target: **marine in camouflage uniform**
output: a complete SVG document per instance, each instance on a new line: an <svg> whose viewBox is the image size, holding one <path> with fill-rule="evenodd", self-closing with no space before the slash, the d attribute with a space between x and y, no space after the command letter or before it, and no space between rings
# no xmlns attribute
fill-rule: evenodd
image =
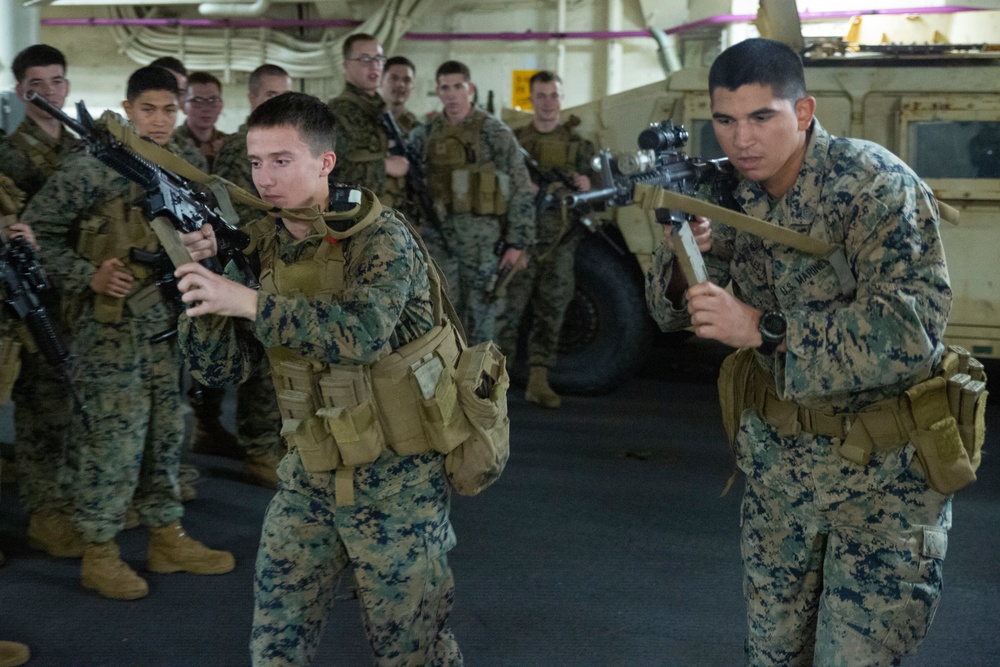
<svg viewBox="0 0 1000 667"><path fill-rule="evenodd" d="M207 141L202 141L195 136L186 124L182 124L174 132L171 139L178 146L188 155L198 152L202 157L202 161L207 171L211 170L218 153L212 153L212 147L218 142L221 150L221 145L229 135L217 129L213 130L212 137Z"/></svg>
<svg viewBox="0 0 1000 667"><path fill-rule="evenodd" d="M528 364L535 376L543 375L539 369L545 369L545 382L529 380L529 399L549 407L559 407L559 397L548 388L547 372L556 365L559 336L565 313L574 293L574 255L582 237L573 231L572 226L578 224L568 217L564 221L561 208L556 201L541 210L537 205L536 243L526 268L515 274L506 290L506 304L497 321L498 342L505 355L512 360L516 357L519 329L525 310L530 302L532 317L528 338ZM594 154L594 146L576 134L572 120L548 132L541 132L534 123L513 130L517 139L544 171L559 170L568 180L576 173L590 178L592 173L591 160ZM547 189L554 186L559 193L566 187L559 183L540 183L532 173L535 184ZM533 384L539 385L544 392L537 396L531 391ZM541 198L555 193L540 192Z"/></svg>
<svg viewBox="0 0 1000 667"><path fill-rule="evenodd" d="M384 190L386 183L386 161L388 146L387 135L378 118L386 108L385 102L378 93L369 94L349 81L340 95L330 100L328 105L337 122L337 164L333 173L334 182L363 186L374 191L381 201L385 196ZM382 201L387 207L392 205L392 201Z"/></svg>
<svg viewBox="0 0 1000 667"><path fill-rule="evenodd" d="M183 516L178 479L184 422L179 386L181 362L175 338L154 342L155 337L175 327L175 306L164 301L155 283L156 271L129 258L132 247L156 252L161 246L138 209L139 188L83 150L69 154L58 169L26 207L21 220L34 226L43 261L63 286L65 320L74 327L75 357L74 384L88 410L88 423L76 412L73 432L81 434L74 523L89 545L83 555L84 584L108 597L131 599L148 593L145 583L120 560L114 539L124 526L126 510L132 502L142 523L151 528L154 538ZM138 69L129 80L129 91L145 85L134 99L137 107L172 102L176 110L176 82L173 76L157 66ZM118 258L133 280L126 299L95 292L91 282L111 258ZM93 562L109 564L108 579L89 579ZM206 550L212 558L218 557L219 572L232 568L232 555ZM165 147L196 165L203 158L199 152L187 154L170 142ZM154 541L150 543L150 568L154 567Z"/></svg>
<svg viewBox="0 0 1000 667"><path fill-rule="evenodd" d="M743 409L735 437L736 464L747 475L741 515L745 595L748 607L747 665L893 665L920 645L939 602L952 499L931 489L908 441L874 448L869 459L852 460L842 437L816 434L794 417L810 409L828 413L855 413L929 378L943 350L941 341L952 299L939 231L939 214L931 191L900 159L873 143L831 136L812 116L812 99L793 91L793 100L779 98L779 82L766 78L783 63L801 79L801 65L791 49L767 40L748 40L719 55L710 75L716 134L739 168L742 154L768 155L769 148L752 145L757 132L775 138L770 121L788 126L786 114L796 113L795 140L804 142L801 162L785 162L789 186L784 193L768 191L761 182L742 178L734 195L745 213L842 247L857 287L847 294L830 262L712 222L711 247L705 258L711 281L720 287L732 283L734 297L703 283L685 293L691 302L671 302L674 256L665 244L655 251L646 294L652 314L664 330L676 330L692 323L686 305L696 311L695 327L723 327L724 319L712 319L708 299L719 298L729 313L781 312L788 323L782 347L754 351L750 368L775 397L801 406L782 429L772 425L768 407ZM724 77L740 63L759 63L747 79ZM767 121L760 109L779 110ZM780 142L769 142L770 150L780 150Z"/></svg>
<svg viewBox="0 0 1000 667"><path fill-rule="evenodd" d="M254 666L308 665L314 657L340 573L350 568L356 581L366 632L378 665L462 665L461 653L447 624L455 588L446 553L456 544L449 516L450 489L439 452L403 456L386 447L372 462L325 472L306 472L304 447L290 438L290 448L279 467L280 486L265 515L255 579L255 609L251 648ZM288 356L306 361L312 369L372 367L379 359L426 334L435 325L426 261L406 226L391 209L383 209L370 191L362 190L362 203L328 224L317 220L295 237L280 219L266 218L248 228L262 263L262 286L256 298L255 320L207 316L181 319L181 343L196 378L210 385L244 380L267 350L275 373L281 375ZM334 245L327 224L337 231L371 219L371 224ZM342 274L342 292L322 281L308 289L306 276L329 277L332 270ZM275 114L292 101L286 96L261 106L260 112ZM335 253L342 248L343 264L339 272ZM325 188L314 196L326 197Z"/></svg>
<svg viewBox="0 0 1000 667"><path fill-rule="evenodd" d="M41 354L24 352L21 356L21 373L13 392L15 429L15 457L19 497L23 510L30 515L28 533L31 545L59 557L80 556L84 547L70 520L75 448L70 439L70 415L72 410L67 386L57 371L47 363ZM15 131L0 142L0 172L9 176L30 200L57 168L65 156L79 146L79 140L34 105L28 105L25 117ZM24 50L17 58L21 63L32 63L25 69L17 91L23 98L28 80L45 80L46 72L57 75L60 80L43 85L37 92L61 105L68 90L63 55L48 45L37 45ZM62 335L67 334L59 319L58 297L54 295L47 306ZM31 117L39 115L56 126L57 136L53 136ZM14 67L16 75L21 67Z"/></svg>
<svg viewBox="0 0 1000 667"><path fill-rule="evenodd" d="M417 152L425 157L425 170L435 203L443 214L440 231L422 220L421 232L431 254L445 274L451 299L461 320L470 344L496 339L496 319L500 305L491 289L499 265L522 252L534 241L535 219L529 175L513 133L504 123L484 111L472 107L467 95L470 83L467 75L448 71L466 66L450 61L437 70L438 90L442 98L442 86L453 87L445 95L454 94L456 86L461 96L454 112L450 110L451 100L445 101L445 112L410 133ZM503 241L503 257L497 257L497 247Z"/></svg>

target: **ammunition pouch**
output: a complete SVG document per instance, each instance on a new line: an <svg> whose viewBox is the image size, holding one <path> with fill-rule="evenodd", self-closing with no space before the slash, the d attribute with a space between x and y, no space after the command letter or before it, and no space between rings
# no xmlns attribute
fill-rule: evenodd
<svg viewBox="0 0 1000 667"><path fill-rule="evenodd" d="M0 337L0 405L7 403L11 398L11 394L21 368L20 354L22 346L20 341L12 337Z"/></svg>
<svg viewBox="0 0 1000 667"><path fill-rule="evenodd" d="M456 169L450 173L450 188L442 194L450 212L454 214L468 213L498 217L506 214L508 209L509 185L509 177L505 174L496 172L492 165L474 165L468 168Z"/></svg>
<svg viewBox="0 0 1000 667"><path fill-rule="evenodd" d="M750 406L783 437L794 437L803 432L835 438L840 441L836 448L839 455L859 465L867 465L873 451L889 451L910 442L914 444L917 459L924 469L929 485L940 493L948 495L975 481L985 434L985 408L987 395L982 365L960 348L947 349L934 377L916 385L899 396L879 401L855 413L831 413L802 406L777 396L770 378L755 362L752 349L740 350L726 358L720 372L719 386L724 422L730 442L734 441L742 411ZM975 380L963 370L971 370L980 378Z"/></svg>

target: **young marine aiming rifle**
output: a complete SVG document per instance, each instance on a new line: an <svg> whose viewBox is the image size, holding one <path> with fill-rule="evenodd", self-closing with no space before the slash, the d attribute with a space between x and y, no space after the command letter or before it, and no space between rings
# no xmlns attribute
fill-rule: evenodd
<svg viewBox="0 0 1000 667"><path fill-rule="evenodd" d="M409 168L405 177L406 190L408 194L416 199L425 220L428 225L437 232L444 250L451 252L442 230L442 222L434 205L422 165L422 158L406 140L395 118L387 108L380 115L380 121L387 134L389 142L388 150L391 155L405 157L409 163Z"/></svg>
<svg viewBox="0 0 1000 667"><path fill-rule="evenodd" d="M249 236L228 223L214 202L205 193L193 190L188 180L140 156L120 142L108 129L97 126L82 100L76 103L78 120L72 118L37 93L30 91L25 97L29 101L59 120L78 135L92 155L119 174L139 185L145 193L141 203L143 213L147 220L154 221L164 217L180 234L196 231L207 223L213 228L218 246L217 256L201 261L206 267L220 275L228 263L232 261L241 274L244 285L255 289L259 287L257 272L243 251L249 243ZM176 247L175 239L165 239L158 225L150 223L166 248Z"/></svg>
<svg viewBox="0 0 1000 667"><path fill-rule="evenodd" d="M86 407L74 388L71 378L72 355L59 335L44 303L49 296L54 294L53 286L37 258L35 251L27 240L19 237L9 239L0 231L0 295L7 311L24 324L33 343L48 364L57 371L67 385L74 405L82 414L85 426L89 426Z"/></svg>

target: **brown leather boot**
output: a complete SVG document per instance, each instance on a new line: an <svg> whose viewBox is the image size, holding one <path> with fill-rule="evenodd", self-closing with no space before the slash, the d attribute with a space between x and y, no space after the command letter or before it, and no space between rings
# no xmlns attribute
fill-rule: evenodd
<svg viewBox="0 0 1000 667"><path fill-rule="evenodd" d="M277 467L280 462L280 457L273 456L266 454L249 454L244 463L243 473L249 480L253 484L267 488L276 489L278 485Z"/></svg>
<svg viewBox="0 0 1000 667"><path fill-rule="evenodd" d="M9 641L0 641L0 667L18 667L26 663L30 658L30 651L28 646L22 643Z"/></svg>
<svg viewBox="0 0 1000 667"><path fill-rule="evenodd" d="M114 539L101 543L89 543L84 551L82 565L82 583L85 588L96 590L100 595L110 599L129 600L138 599L148 595L148 586L145 580L140 577L125 563L121 560L119 548Z"/></svg>
<svg viewBox="0 0 1000 667"><path fill-rule="evenodd" d="M525 397L528 401L539 405L545 408L558 408L561 403L561 399L551 388L548 383L547 376L548 369L541 366L531 366L529 373L529 377L525 393Z"/></svg>
<svg viewBox="0 0 1000 667"><path fill-rule="evenodd" d="M53 509L39 511L32 514L29 521L28 532L29 544L32 548L42 550L52 556L62 558L78 558L82 556L87 543L77 530L70 517L64 512Z"/></svg>
<svg viewBox="0 0 1000 667"><path fill-rule="evenodd" d="M188 536L178 520L165 526L151 529L148 553L148 568L151 572L162 573L185 572L196 574L222 574L232 571L235 567L235 560L230 552L211 549Z"/></svg>

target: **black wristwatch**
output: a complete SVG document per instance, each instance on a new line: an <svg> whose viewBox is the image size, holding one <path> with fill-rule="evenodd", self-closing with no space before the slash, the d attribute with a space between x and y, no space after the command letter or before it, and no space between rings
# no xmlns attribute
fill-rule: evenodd
<svg viewBox="0 0 1000 667"><path fill-rule="evenodd" d="M785 340L787 324L785 317L781 311L774 310L765 312L760 317L758 328L762 338L762 343L757 349L764 354L771 354Z"/></svg>

